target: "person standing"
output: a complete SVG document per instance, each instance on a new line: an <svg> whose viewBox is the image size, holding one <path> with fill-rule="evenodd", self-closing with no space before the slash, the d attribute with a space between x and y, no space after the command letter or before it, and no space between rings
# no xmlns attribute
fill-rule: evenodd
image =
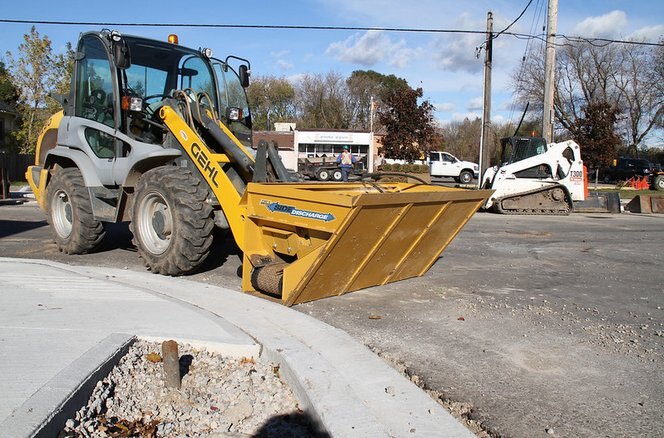
<svg viewBox="0 0 664 438"><path fill-rule="evenodd" d="M349 147L344 144L342 153L337 156L337 164L339 164L342 174L342 178L344 182L348 182L348 175L356 161L355 156L349 151Z"/></svg>

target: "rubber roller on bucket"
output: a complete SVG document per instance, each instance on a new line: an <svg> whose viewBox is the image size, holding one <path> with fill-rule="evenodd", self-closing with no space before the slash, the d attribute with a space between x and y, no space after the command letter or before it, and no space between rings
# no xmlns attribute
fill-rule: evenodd
<svg viewBox="0 0 664 438"><path fill-rule="evenodd" d="M274 263L259 267L254 268L251 275L251 281L252 285L256 290L278 296L282 296L283 284L283 271L287 264L285 263Z"/></svg>

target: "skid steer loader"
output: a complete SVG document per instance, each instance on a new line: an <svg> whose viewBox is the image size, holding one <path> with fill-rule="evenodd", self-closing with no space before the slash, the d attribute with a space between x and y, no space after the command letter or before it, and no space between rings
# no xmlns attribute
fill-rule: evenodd
<svg viewBox="0 0 664 438"><path fill-rule="evenodd" d="M482 178L482 188L495 190L483 207L496 213L507 214L567 215L574 209L574 202L585 200L584 179L584 168L579 145L572 141L547 144L545 139L536 137L509 137L501 139L502 152L501 157L501 164L487 169Z"/></svg>
<svg viewBox="0 0 664 438"><path fill-rule="evenodd" d="M489 195L491 191L470 191L423 185L366 181L355 183L304 184L292 181L274 146L260 143L254 156L251 150L251 120L245 90L249 84L250 62L235 56L215 58L208 49L194 50L178 45L172 35L164 42L106 31L82 33L78 44L70 94L60 97L64 110L52 117L38 139L36 163L25 174L42 209L46 212L58 249L69 254L92 252L104 237L104 222L129 221L138 254L152 272L177 276L195 271L208 256L215 226L230 231L243 254L242 289L247 292L259 293L291 305L424 274Z"/></svg>

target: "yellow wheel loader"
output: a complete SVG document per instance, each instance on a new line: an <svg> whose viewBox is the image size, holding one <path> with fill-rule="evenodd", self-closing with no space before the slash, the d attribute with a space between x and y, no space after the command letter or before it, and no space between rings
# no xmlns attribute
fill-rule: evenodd
<svg viewBox="0 0 664 438"><path fill-rule="evenodd" d="M105 31L82 33L78 44L70 93L60 98L64 110L52 117L40 135L35 164L25 174L42 209L46 212L58 248L65 253L76 254L93 251L104 237L104 222L128 221L138 253L150 271L167 275L181 275L195 271L209 254L215 226L230 231L243 254L242 285L244 291L257 293L291 305L424 274L467 221L486 200L491 191L470 191L418 184L365 181L354 183L301 183L293 181L273 145L262 144L252 153L251 118L245 91L249 84L250 62L238 57L215 58L209 49L194 50L180 46L174 39L159 41Z"/></svg>

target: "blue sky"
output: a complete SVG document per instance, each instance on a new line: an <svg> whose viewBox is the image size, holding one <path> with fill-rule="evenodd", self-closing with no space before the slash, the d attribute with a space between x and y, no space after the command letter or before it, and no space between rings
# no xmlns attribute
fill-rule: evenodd
<svg viewBox="0 0 664 438"><path fill-rule="evenodd" d="M475 48L484 41L481 35L315 30L220 29L116 27L120 32L162 39L174 31L179 35L181 44L192 47L211 47L218 58L231 53L251 60L253 75L274 75L295 79L304 74L334 71L345 76L358 69L370 69L404 78L414 87L422 87L426 98L437 107L436 117L442 122L481 115L483 57L476 59ZM487 11L492 10L494 17L494 30L499 31L516 18L529 1L525 0L479 0L462 2L441 0L402 1L388 0L297 0L286 2L255 0L250 2L238 1L135 1L92 2L88 1L54 1L4 2L0 18L6 19L63 21L291 25L485 30ZM558 34L623 39L638 36L653 43L664 36L664 2L598 0L573 1L559 0ZM521 110L513 108L509 76L518 66L526 48L526 41L502 35L494 43L494 61L492 119L498 121L518 119ZM37 25L38 32L52 38L54 50L60 53L67 41L75 43L80 32L99 28L95 26L71 26ZM509 31L538 34L545 23L546 0L534 0L527 12ZM15 53L30 25L0 23L0 57L8 50Z"/></svg>

